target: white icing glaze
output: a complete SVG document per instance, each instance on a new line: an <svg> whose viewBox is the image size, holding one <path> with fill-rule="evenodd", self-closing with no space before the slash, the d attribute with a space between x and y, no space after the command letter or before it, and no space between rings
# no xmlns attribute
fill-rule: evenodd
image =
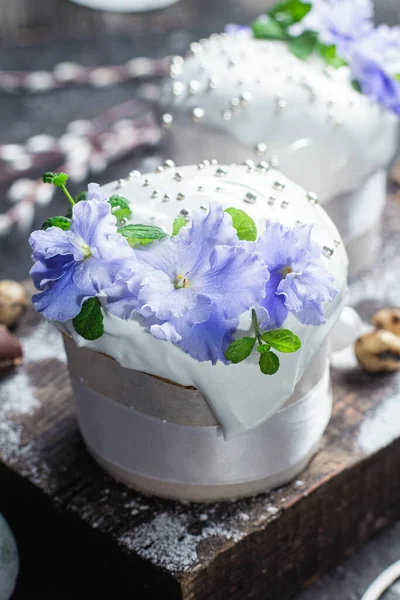
<svg viewBox="0 0 400 600"><path fill-rule="evenodd" d="M388 166L396 148L398 119L395 115L352 88L350 72L347 66L337 70L328 67L317 56L305 62L293 57L285 43L256 40L242 35L214 36L194 47L195 53L188 56L181 65L177 63L172 66L173 76L163 85L162 104L175 116L176 156L195 161L202 158L198 153L203 152L207 135L219 160L238 162L249 155L256 143L265 142L270 153L279 157L280 167L286 175L307 189L315 191L323 204L339 195L357 190L376 172ZM202 108L204 116L196 123L190 118L194 107ZM190 144L190 137L199 136L195 144ZM210 79L216 87L210 90Z"/></svg>
<svg viewBox="0 0 400 600"><path fill-rule="evenodd" d="M335 278L335 285L341 292L326 308L327 323L320 327L303 326L291 316L284 324L302 339L302 349L295 354L280 355L281 367L277 375L268 377L260 373L256 356L238 365L225 365L221 363L214 366L209 362L200 363L171 343L154 339L135 318L126 322L106 313L104 322L105 334L94 342L84 340L74 332L71 323L66 324L65 331L72 335L78 344L106 353L116 359L122 366L160 376L187 386L193 385L204 394L222 425L227 440L263 422L284 404L292 394L297 383L302 377L340 315L345 301L346 291L347 256L336 227L321 207L310 202L304 190L290 181L274 168L264 173L251 171L245 166L224 167L226 174L222 175L219 165L210 165L201 169L197 167L165 168L163 172L125 180L105 186L104 191L110 195L117 191L132 201L135 222L158 225L171 232L174 219L182 209L190 210L216 202L225 207L233 206L243 208L255 221L259 231L264 230L266 219L277 220L288 226L293 226L298 221L315 224L312 239L333 252L329 258L324 256L325 265ZM243 335L251 329L250 314L241 317L240 330ZM256 197L255 203L247 203L244 199L249 191ZM271 196L277 199L272 206L268 203ZM276 189L276 182L283 184L283 189ZM184 194L185 200L178 200L178 194ZM165 193L171 198L164 202ZM198 191L199 185L205 191Z"/></svg>

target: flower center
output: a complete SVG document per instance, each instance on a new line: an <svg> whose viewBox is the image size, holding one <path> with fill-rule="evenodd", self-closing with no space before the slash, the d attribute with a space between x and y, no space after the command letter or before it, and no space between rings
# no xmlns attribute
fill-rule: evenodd
<svg viewBox="0 0 400 600"><path fill-rule="evenodd" d="M281 273L283 278L287 278L286 277L288 274L293 272L293 269L291 267L287 266L280 270Z"/></svg>
<svg viewBox="0 0 400 600"><path fill-rule="evenodd" d="M80 247L84 260L92 256L92 253L90 248L86 243L82 242L80 246Z"/></svg>
<svg viewBox="0 0 400 600"><path fill-rule="evenodd" d="M175 279L174 284L175 289L179 289L188 287L189 284L188 281L187 277L180 274L178 274Z"/></svg>

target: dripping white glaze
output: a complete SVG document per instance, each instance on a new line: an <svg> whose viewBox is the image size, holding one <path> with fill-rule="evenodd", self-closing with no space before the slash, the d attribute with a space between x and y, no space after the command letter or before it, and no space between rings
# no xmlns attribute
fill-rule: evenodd
<svg viewBox="0 0 400 600"><path fill-rule="evenodd" d="M181 177L176 178L177 168L166 168L163 172L107 185L104 189L109 196L117 190L131 201L135 222L160 226L170 233L174 219L182 209L190 210L216 202L226 207L234 206L245 210L256 222L259 232L264 228L267 219L278 220L289 227L299 222L314 223L313 239L333 255L322 258L335 279L335 285L341 292L326 308L327 323L320 327L303 326L290 316L284 324L302 339L302 349L294 354L280 355L281 367L278 375L269 377L260 373L256 357L238 365L212 364L208 362L198 362L171 343L157 340L143 328L138 320L122 321L106 312L104 322L105 333L96 341L88 342L75 333L71 323L64 324L63 329L74 337L77 344L105 353L117 360L122 366L166 378L182 385L194 386L203 393L222 425L225 437L229 439L263 422L284 404L292 394L297 383L308 369L315 354L322 346L329 332L339 317L345 301L346 291L347 256L336 228L323 209L309 200L305 191L274 169L264 172L250 172L247 166L225 166L226 174L218 176L216 164L200 168L196 166L178 168ZM251 330L250 314L243 314L239 329L243 333ZM256 198L254 203L247 203L244 198L249 191ZM157 197L153 197L154 188L160 191ZM166 193L170 197L170 201L162 201ZM146 179L152 179L151 185L144 185ZM184 195L185 200L178 200L178 194ZM276 198L271 207L271 197ZM199 192L199 186L205 191Z"/></svg>

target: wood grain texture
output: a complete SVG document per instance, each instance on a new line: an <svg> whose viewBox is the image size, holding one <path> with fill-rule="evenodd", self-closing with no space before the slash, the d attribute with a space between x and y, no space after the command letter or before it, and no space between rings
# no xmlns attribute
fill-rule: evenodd
<svg viewBox="0 0 400 600"><path fill-rule="evenodd" d="M181 598L187 600L240 600L256 598L285 600L310 584L388 524L400 516L400 377L395 375L373 376L363 373L356 365L350 351L338 355L333 373L335 404L334 413L318 454L300 479L269 494L237 502L193 506L146 497L117 484L101 472L85 451L77 428L62 343L57 333L30 309L18 329L25 352L25 365L2 380L0 387L0 485L5 494L0 496L0 509L16 523L18 513L21 530L16 536L32 535L49 541L41 546L47 550L49 564L55 566L44 584L36 569L28 574L30 589L41 590L38 598L71 598L85 598L85 590L96 590L102 595L118 581L124 591L122 598ZM399 297L400 247L400 204L391 201L386 212L384 242L378 266L351 284L350 299L367 321L377 308L392 304ZM55 597L54 575L58 581L66 569L70 577ZM97 565L102 565L98 576L92 577Z"/></svg>

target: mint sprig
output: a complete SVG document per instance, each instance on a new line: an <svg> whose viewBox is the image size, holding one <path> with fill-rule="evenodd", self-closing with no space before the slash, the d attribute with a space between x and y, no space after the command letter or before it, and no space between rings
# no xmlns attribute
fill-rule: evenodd
<svg viewBox="0 0 400 600"><path fill-rule="evenodd" d="M272 18L279 23L286 29L292 25L302 20L310 11L312 7L312 2L304 2L301 0L283 0L271 8L267 14Z"/></svg>
<svg viewBox="0 0 400 600"><path fill-rule="evenodd" d="M290 50L299 60L306 60L313 52L318 52L325 63L336 69L346 65L346 61L337 55L336 45L325 45L318 41L318 33L313 31L304 31L301 35L293 37L288 30L292 25L301 21L310 11L313 3L300 0L283 0L279 2L263 16L259 18L252 23L253 34L256 39L261 39L280 40L287 41Z"/></svg>
<svg viewBox="0 0 400 600"><path fill-rule="evenodd" d="M111 213L116 217L118 221L129 217L132 213L130 202L125 197L118 195L112 195L108 200L109 205L110 203L111 209Z"/></svg>
<svg viewBox="0 0 400 600"><path fill-rule="evenodd" d="M168 236L161 228L153 226L148 225L134 224L130 224L125 226L118 229L118 232L126 238L130 246L133 247L137 245L145 245L154 241L162 239Z"/></svg>
<svg viewBox="0 0 400 600"><path fill-rule="evenodd" d="M185 217L181 216L176 217L173 224L172 237L178 235L178 234L182 228L182 227L186 226L186 222Z"/></svg>
<svg viewBox="0 0 400 600"><path fill-rule="evenodd" d="M92 297L85 301L79 314L72 320L75 331L85 339L88 340L95 340L102 336L104 332L104 319L99 299L96 297Z"/></svg>
<svg viewBox="0 0 400 600"><path fill-rule="evenodd" d="M44 183L48 183L53 185L58 188L62 189L62 190L72 206L74 206L75 202L71 195L68 191L65 184L68 180L68 175L62 172L58 173L50 172L45 172L42 177Z"/></svg>
<svg viewBox="0 0 400 600"><path fill-rule="evenodd" d="M232 217L232 224L237 233L239 240L252 241L257 241L257 229L255 224L252 218L247 215L243 210L231 207L223 211L228 214Z"/></svg>
<svg viewBox="0 0 400 600"><path fill-rule="evenodd" d="M257 342L257 351L259 354L259 368L262 373L268 375L273 375L279 370L280 362L278 355L270 349L272 348L283 353L290 353L298 351L301 346L301 341L294 333L287 329L278 329L262 333L259 326L257 318L256 312L253 308L252 313L252 322L255 335L252 337L245 337L234 340L229 346L225 354L225 358L233 364L237 364L247 359L252 353Z"/></svg>
<svg viewBox="0 0 400 600"><path fill-rule="evenodd" d="M47 219L42 225L42 229L47 229L51 227L57 227L63 230L69 230L71 225L71 219L67 217L61 216L55 216L57 217L52 217Z"/></svg>

